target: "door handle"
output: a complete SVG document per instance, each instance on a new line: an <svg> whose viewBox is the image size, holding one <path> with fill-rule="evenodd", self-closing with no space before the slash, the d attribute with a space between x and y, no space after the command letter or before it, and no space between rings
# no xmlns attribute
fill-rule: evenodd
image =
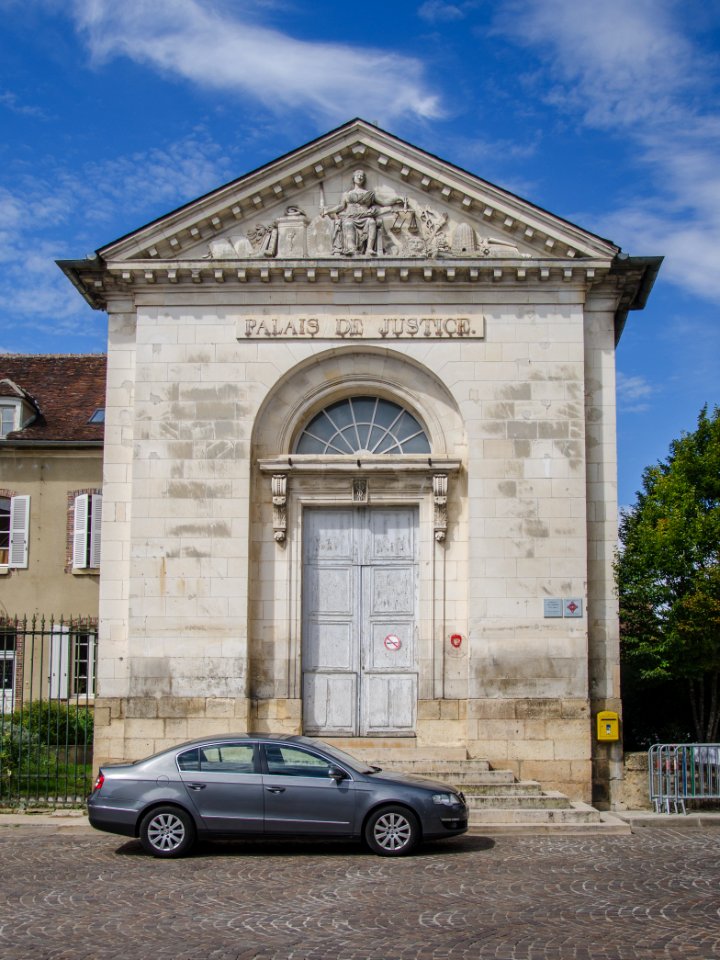
<svg viewBox="0 0 720 960"><path fill-rule="evenodd" d="M285 788L283 787L267 787L266 790L271 793L275 794L279 794L285 792Z"/></svg>
<svg viewBox="0 0 720 960"><path fill-rule="evenodd" d="M202 790L206 788L206 784L202 783L189 783L188 786L189 789L197 791Z"/></svg>

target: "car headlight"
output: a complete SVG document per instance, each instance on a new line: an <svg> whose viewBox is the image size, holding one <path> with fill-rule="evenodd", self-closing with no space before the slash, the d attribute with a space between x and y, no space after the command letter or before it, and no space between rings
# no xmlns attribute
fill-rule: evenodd
<svg viewBox="0 0 720 960"><path fill-rule="evenodd" d="M450 793L439 793L432 796L433 803L440 805L452 806L460 804L461 801L457 795Z"/></svg>

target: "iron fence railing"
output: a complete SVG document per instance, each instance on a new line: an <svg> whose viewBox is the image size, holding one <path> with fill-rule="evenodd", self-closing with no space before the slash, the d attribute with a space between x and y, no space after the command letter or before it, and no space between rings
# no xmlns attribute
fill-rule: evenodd
<svg viewBox="0 0 720 960"><path fill-rule="evenodd" d="M92 773L92 743L97 647L97 620L93 618L60 619L39 617L0 618L0 805L72 804L82 800L90 791Z"/></svg>
<svg viewBox="0 0 720 960"><path fill-rule="evenodd" d="M651 801L656 812L687 812L687 801L720 800L720 744L700 743L686 744L656 744L651 747L648 754L649 788Z"/></svg>

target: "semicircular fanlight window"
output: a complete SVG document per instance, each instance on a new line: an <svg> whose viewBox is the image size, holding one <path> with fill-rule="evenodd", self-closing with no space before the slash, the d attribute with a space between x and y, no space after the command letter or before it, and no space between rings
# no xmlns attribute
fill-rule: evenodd
<svg viewBox="0 0 720 960"><path fill-rule="evenodd" d="M337 401L324 409L309 422L300 435L294 453L301 454L347 455L355 454L375 455L388 454L418 454L431 453L427 435L415 417L398 404L378 397L360 396Z"/></svg>

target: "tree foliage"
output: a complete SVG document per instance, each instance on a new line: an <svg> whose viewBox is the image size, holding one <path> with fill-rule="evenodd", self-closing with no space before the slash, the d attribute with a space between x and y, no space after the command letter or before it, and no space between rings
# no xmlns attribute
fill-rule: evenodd
<svg viewBox="0 0 720 960"><path fill-rule="evenodd" d="M709 742L717 740L720 703L720 408L716 407L710 415L705 407L698 417L697 429L672 442L667 459L646 469L635 505L623 516L620 526L621 547L615 564L620 602L622 655L636 677L647 684L671 681L689 695L696 740Z"/></svg>

